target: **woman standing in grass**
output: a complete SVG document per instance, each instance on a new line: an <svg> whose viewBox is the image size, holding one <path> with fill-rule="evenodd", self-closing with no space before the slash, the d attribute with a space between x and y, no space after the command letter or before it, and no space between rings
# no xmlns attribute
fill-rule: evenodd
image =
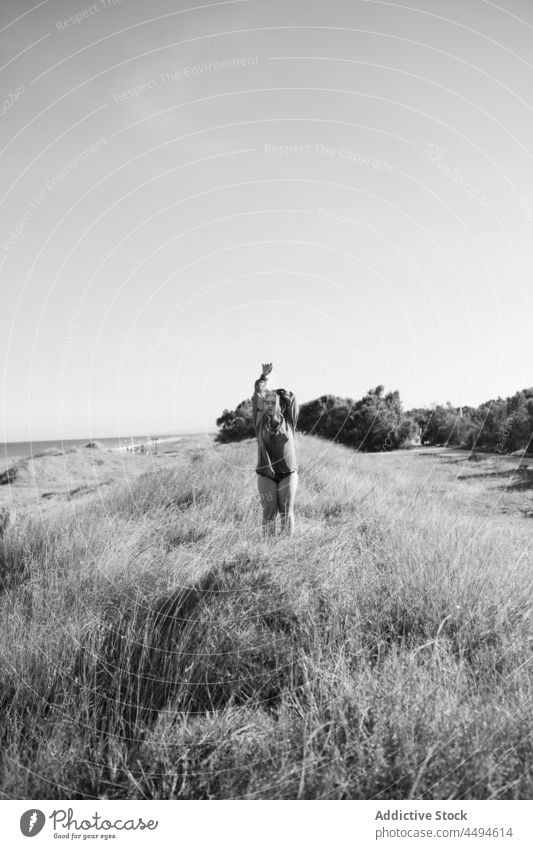
<svg viewBox="0 0 533 849"><path fill-rule="evenodd" d="M292 536L294 529L294 504L298 481L298 470L294 442L294 436L298 415L298 406L294 394L283 389L268 391L266 387L268 376L272 370L272 363L262 364L262 375L255 381L252 402L253 419L258 445L258 461L256 470L258 477L258 487L263 510L263 531L266 536L275 534L276 514L280 513L282 530Z"/></svg>

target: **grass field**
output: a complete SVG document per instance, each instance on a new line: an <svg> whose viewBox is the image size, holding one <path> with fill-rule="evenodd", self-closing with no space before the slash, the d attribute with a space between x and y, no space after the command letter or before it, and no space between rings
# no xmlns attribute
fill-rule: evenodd
<svg viewBox="0 0 533 849"><path fill-rule="evenodd" d="M0 547L2 628L0 634L1 790L2 798L260 799L442 799L533 798L532 552L533 478L497 456L470 464L460 452L425 451L365 456L313 437L298 435L300 475L295 537L262 541L254 465L257 451L253 441L204 449L184 448L172 465L111 486L75 511L42 515L28 513L7 529Z"/></svg>

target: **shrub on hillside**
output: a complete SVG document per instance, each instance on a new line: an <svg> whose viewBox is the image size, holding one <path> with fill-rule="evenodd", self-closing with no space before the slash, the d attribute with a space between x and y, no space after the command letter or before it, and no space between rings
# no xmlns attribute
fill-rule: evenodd
<svg viewBox="0 0 533 849"><path fill-rule="evenodd" d="M223 443L239 441L255 436L255 430L253 425L251 400L247 399L239 404L235 410L229 410L225 409L220 417L215 421L220 430L216 437L216 441Z"/></svg>
<svg viewBox="0 0 533 849"><path fill-rule="evenodd" d="M379 385L374 389L370 389L362 399L355 401L349 398L341 398L331 395L325 395L301 406L298 427L303 430L364 451L392 450L408 444L416 431L416 423L403 413L400 397L397 391L385 394L383 385Z"/></svg>
<svg viewBox="0 0 533 849"><path fill-rule="evenodd" d="M422 439L429 444L442 445L456 445L467 448L476 448L506 453L528 450L533 432L533 387L518 392L506 398L493 399L483 403L476 407L455 407L449 403L431 408L420 408L409 411L407 415L420 422L422 427Z"/></svg>

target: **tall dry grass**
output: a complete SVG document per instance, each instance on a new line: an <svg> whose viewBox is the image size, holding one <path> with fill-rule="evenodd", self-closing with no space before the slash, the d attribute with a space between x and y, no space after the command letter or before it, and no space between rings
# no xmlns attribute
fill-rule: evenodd
<svg viewBox="0 0 533 849"><path fill-rule="evenodd" d="M262 539L254 473L255 447L252 441L185 456L173 471L153 472L54 522L30 517L7 530L0 548L2 629L0 634L1 790L4 798L429 798L530 798L533 792L531 574L529 527L496 511L477 516L461 500L461 483L436 471L434 459L403 454L365 457L312 437L300 436L301 480L297 503L297 531L293 538Z"/></svg>

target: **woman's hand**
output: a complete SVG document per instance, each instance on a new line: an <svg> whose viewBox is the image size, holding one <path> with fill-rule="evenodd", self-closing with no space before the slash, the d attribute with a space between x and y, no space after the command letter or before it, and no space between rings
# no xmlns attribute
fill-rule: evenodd
<svg viewBox="0 0 533 849"><path fill-rule="evenodd" d="M262 373L265 377L269 375L272 371L273 368L272 363L263 363L262 366Z"/></svg>

